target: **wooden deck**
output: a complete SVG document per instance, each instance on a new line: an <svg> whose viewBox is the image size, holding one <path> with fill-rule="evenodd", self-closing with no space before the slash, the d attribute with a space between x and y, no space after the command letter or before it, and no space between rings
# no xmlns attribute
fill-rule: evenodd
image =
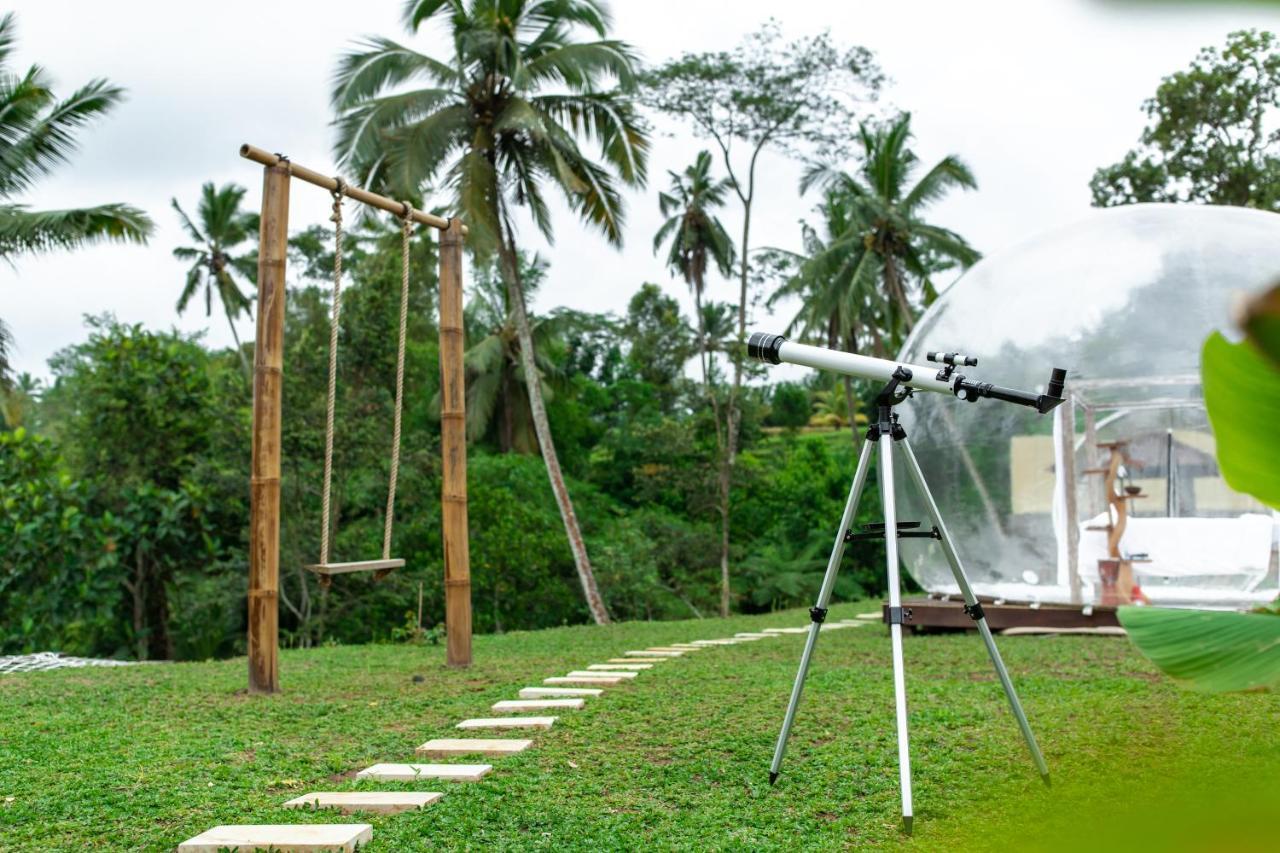
<svg viewBox="0 0 1280 853"><path fill-rule="evenodd" d="M1043 604L1033 608L1029 604L1009 602L998 604L985 596L980 599L988 624L993 631L1016 627L1073 628L1119 627L1115 608L1096 605L1086 608L1077 605ZM974 623L963 610L963 603L960 599L915 598L903 600L903 606L911 610L911 618L907 625L916 631L973 629ZM882 620L888 624L888 605L882 605Z"/></svg>

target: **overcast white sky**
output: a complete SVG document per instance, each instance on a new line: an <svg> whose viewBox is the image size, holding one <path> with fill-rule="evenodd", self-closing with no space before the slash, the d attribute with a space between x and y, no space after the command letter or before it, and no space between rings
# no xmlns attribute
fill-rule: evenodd
<svg viewBox="0 0 1280 853"><path fill-rule="evenodd" d="M110 310L124 321L207 332L210 344L230 343L225 321L193 306L179 319L173 310L185 269L169 253L183 238L168 204L173 195L191 209L202 181L237 181L250 187L249 205L258 206L261 170L236 154L242 141L290 154L296 162L331 171L328 83L337 55L358 35L403 36L397 21L402 0L367 0L360 4L295 0L223 0L213 5L125 0L109 3L18 0L19 64L42 63L66 92L97 75L128 88L128 102L82 136L84 148L72 163L22 201L49 208L124 200L149 211L159 227L149 247L103 246L72 254L20 259L14 269L0 265L0 313L17 336L16 369L47 376L46 360L55 350L84 338L82 315ZM1140 0L896 0L892 2L790 0L783 4L758 0L614 0L615 35L633 43L649 63L686 51L728 48L773 14L790 37L829 28L838 42L872 47L893 81L885 100L913 112L918 152L926 163L951 152L970 162L980 189L937 205L935 220L959 231L987 254L1087 214L1089 178L1096 167L1116 160L1135 142L1144 120L1138 108L1164 75L1186 66L1196 50L1242 27L1280 28L1280 8L1265 3L1147 2ZM650 249L659 220L655 192L666 187L666 170L683 168L704 144L690 135L655 138L648 189L629 194L628 244L619 253L563 215L557 215L557 244L546 250L530 233L525 241L551 259L551 275L535 310L564 305L587 311L621 311L641 281L655 281L690 305L684 286L670 277ZM813 200L797 196L798 166L777 157L764 163L753 243L794 247ZM293 194L291 217L295 229L326 219L328 194L299 183ZM718 281L711 284L712 298L732 299L733 285ZM735 234L740 220L731 208L724 218ZM252 324L241 320L241 338L252 339ZM781 326L761 316L760 327Z"/></svg>

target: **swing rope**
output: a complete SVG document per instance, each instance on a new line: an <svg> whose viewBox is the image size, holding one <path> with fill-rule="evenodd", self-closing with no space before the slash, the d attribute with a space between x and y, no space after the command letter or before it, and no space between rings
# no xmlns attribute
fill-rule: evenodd
<svg viewBox="0 0 1280 853"><path fill-rule="evenodd" d="M402 272L396 376L391 466L384 524L383 560L390 559L391 541L400 458L401 430L406 341L410 262L410 239L413 227L412 217L413 209L408 203L403 203L404 209L401 219Z"/></svg>
<svg viewBox="0 0 1280 853"><path fill-rule="evenodd" d="M343 228L342 207L345 185L341 177L335 177L336 187L331 193L333 202L330 220L335 226L335 254L329 348L328 379L322 497L322 526L319 564L327 564L329 560L331 533L331 488L335 419L337 351L341 306L341 286L343 255Z"/></svg>

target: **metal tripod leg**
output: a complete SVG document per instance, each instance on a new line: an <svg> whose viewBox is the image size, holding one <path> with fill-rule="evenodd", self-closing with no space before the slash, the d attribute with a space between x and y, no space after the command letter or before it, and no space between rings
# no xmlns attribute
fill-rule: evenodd
<svg viewBox="0 0 1280 853"><path fill-rule="evenodd" d="M812 656L820 630L821 622L830 599L845 547L845 534L852 526L867 476L873 443L867 440L863 445L852 484L814 610L810 612L813 617L788 705L773 757L770 772L770 784L774 783L778 776Z"/></svg>
<svg viewBox="0 0 1280 853"><path fill-rule="evenodd" d="M889 431L880 436L879 470L884 522L891 637L901 799L904 831L911 835L913 815L908 726L902 641L902 619L893 463L893 439Z"/></svg>
<svg viewBox="0 0 1280 853"><path fill-rule="evenodd" d="M904 439L902 445L909 473L923 496L932 522L939 532L942 548L967 607L972 608L977 602L952 541L914 453L908 441ZM991 660L1034 762L1046 786L1050 781L1049 770L1032 732L1009 675L996 646L985 616L980 615L975 621Z"/></svg>

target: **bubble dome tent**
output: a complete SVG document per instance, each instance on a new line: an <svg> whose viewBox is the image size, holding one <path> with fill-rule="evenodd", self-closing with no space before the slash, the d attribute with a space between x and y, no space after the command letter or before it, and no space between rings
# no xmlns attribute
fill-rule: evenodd
<svg viewBox="0 0 1280 853"><path fill-rule="evenodd" d="M977 593L1000 601L1083 605L1124 603L1131 597L1169 606L1235 607L1270 601L1277 596L1277 538L1280 516L1225 484L1218 471L1199 379L1200 347L1215 328L1233 336L1229 310L1235 294L1257 291L1280 276L1280 215L1237 208L1183 205L1136 205L1093 212L1089 218L980 261L942 295L920 320L898 358L923 364L926 350L960 351L979 358L981 379L1016 388L1041 388L1050 365L1068 368L1068 399L1045 417L1019 406L962 403L939 395L921 394L899 410ZM903 566L933 597L958 594L948 567L926 539L902 541ZM898 471L899 519L927 518L926 511L902 471ZM1140 591L1115 584L1118 567ZM1117 527L1124 528L1114 549L1108 547ZM1127 520L1118 519L1117 504L1128 510Z"/></svg>

